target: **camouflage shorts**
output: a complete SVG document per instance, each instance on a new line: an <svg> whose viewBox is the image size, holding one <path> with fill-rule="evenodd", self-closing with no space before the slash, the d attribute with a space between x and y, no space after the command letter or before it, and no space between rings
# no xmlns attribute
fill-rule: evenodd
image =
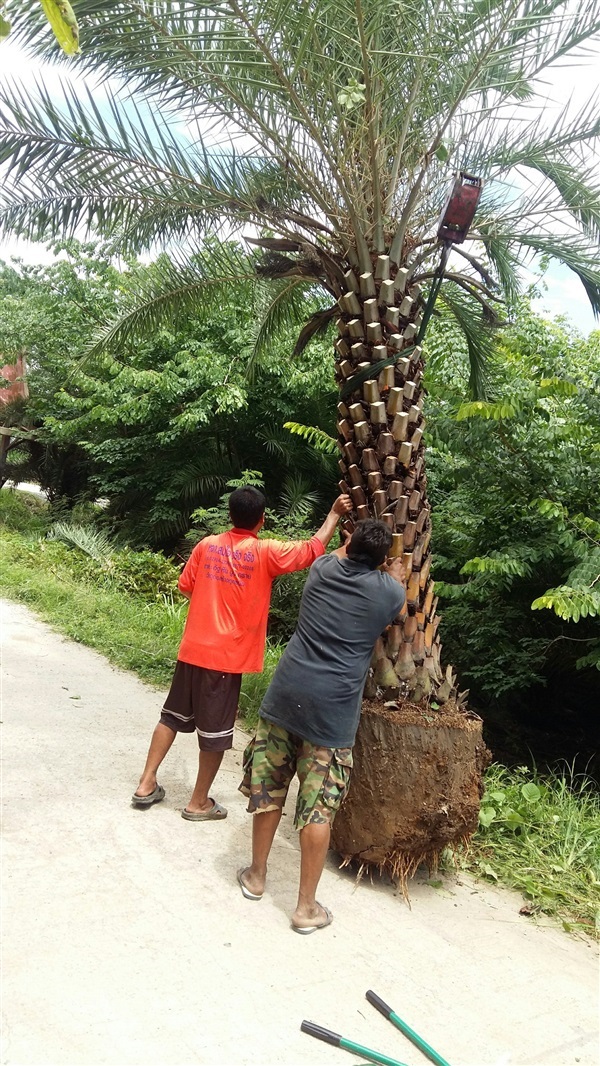
<svg viewBox="0 0 600 1066"><path fill-rule="evenodd" d="M263 718L259 718L256 735L246 748L243 763L244 777L238 789L249 799L248 809L250 813L275 810L284 806L290 784L296 773L299 780L299 789L294 822L296 828L301 829L310 824L331 823L348 789L352 766L352 749L320 747Z"/></svg>

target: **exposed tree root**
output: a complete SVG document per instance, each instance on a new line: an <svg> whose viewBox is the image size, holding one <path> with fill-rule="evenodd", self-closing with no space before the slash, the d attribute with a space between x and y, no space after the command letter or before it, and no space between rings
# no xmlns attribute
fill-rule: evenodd
<svg viewBox="0 0 600 1066"><path fill-rule="evenodd" d="M341 857L342 866L353 864L357 871L357 885L365 874L386 875L396 883L405 900L409 903L408 882L423 863L433 872L437 869L442 854L447 848L451 853L467 846L477 828L484 770L492 758L483 741L481 719L466 714L456 706L446 705L440 714L407 702L397 709L365 700L354 752L354 767L350 789L332 826L332 847Z"/></svg>
<svg viewBox="0 0 600 1066"><path fill-rule="evenodd" d="M355 885L357 888L366 872L369 876L372 883L374 873L387 876L396 884L408 906L411 907L408 883L422 865L426 866L430 876L437 872L443 852L448 849L454 856L459 849L468 849L473 834L469 833L443 848L422 850L416 853L410 853L394 847L378 862L361 861L350 855L341 856L340 869L347 867L354 862L358 862Z"/></svg>

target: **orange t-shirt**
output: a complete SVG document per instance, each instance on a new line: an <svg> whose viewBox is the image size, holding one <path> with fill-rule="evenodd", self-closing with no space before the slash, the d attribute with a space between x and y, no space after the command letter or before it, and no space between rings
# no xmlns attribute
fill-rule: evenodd
<svg viewBox="0 0 600 1066"><path fill-rule="evenodd" d="M315 537L307 541L282 542L268 539L260 540L249 531L235 528L223 534L207 537L197 544L181 575L178 585L181 592L191 594L190 606L178 656L178 660L209 669L232 673L260 672L263 667L265 641L272 582L276 576L306 568L325 551L323 543Z"/></svg>

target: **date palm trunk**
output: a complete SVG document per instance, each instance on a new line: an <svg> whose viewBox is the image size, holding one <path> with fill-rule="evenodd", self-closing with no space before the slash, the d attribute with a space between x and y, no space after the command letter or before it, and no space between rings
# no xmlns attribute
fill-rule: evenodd
<svg viewBox="0 0 600 1066"><path fill-rule="evenodd" d="M482 721L468 710L451 666L443 668L434 581L431 575L431 522L425 463L423 353L417 341L423 313L423 300L418 286L407 287L405 268L392 273L388 255L375 256L372 271L359 274L350 268L346 273L347 291L339 300L338 337L336 341L336 379L339 386L338 423L340 490L349 493L355 506L348 525L372 516L386 523L393 534L392 556L402 556L407 575L407 592L405 608L377 642L365 688L363 710L355 751L355 767L351 789L334 825L332 843L346 862L353 860L391 872L405 886L407 877L423 859L434 865L442 848L465 842L477 827L482 773L489 755L482 740Z"/></svg>

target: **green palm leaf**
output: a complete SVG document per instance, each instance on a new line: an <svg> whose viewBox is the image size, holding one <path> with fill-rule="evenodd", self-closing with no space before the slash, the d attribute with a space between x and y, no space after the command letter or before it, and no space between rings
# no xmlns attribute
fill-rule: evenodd
<svg viewBox="0 0 600 1066"><path fill-rule="evenodd" d="M205 309L211 306L220 308L230 300L234 291L237 298L251 299L256 282L253 261L234 244L219 244L215 242L206 246L202 252L187 259L176 260L162 254L151 266L138 271L130 277L123 298L124 307L119 317L97 330L88 349L88 356L97 355L105 350L117 350L133 340L150 336L167 321L175 323L179 315L192 315L200 302Z"/></svg>
<svg viewBox="0 0 600 1066"><path fill-rule="evenodd" d="M299 330L310 314L315 302L315 286L300 278L293 277L288 279L273 282L267 287L263 286L259 292L259 319L257 323L249 367L251 372L256 364L269 348L275 339Z"/></svg>
<svg viewBox="0 0 600 1066"><path fill-rule="evenodd" d="M469 361L469 389L474 400L486 399L487 370L493 359L496 343L495 332L491 323L482 313L480 307L453 283L447 281L442 287L439 299L455 319L465 338Z"/></svg>

